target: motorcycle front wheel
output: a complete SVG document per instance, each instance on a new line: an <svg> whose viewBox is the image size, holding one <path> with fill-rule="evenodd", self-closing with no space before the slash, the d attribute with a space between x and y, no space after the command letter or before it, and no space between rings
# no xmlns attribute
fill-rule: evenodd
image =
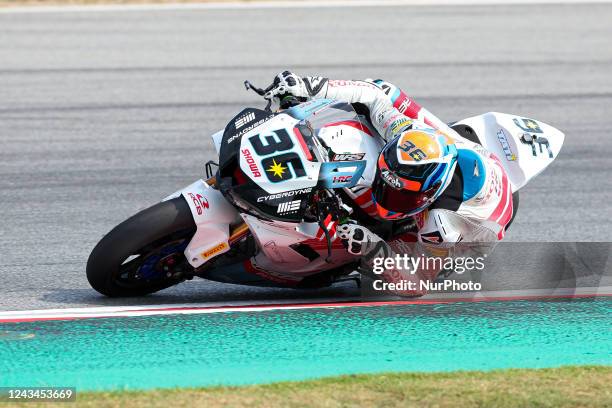
<svg viewBox="0 0 612 408"><path fill-rule="evenodd" d="M182 196L152 206L134 215L114 228L95 246L88 259L86 270L88 281L96 291L110 297L120 297L141 296L156 292L179 283L186 279L193 277L193 268L187 261L183 252L197 229L187 203Z"/></svg>

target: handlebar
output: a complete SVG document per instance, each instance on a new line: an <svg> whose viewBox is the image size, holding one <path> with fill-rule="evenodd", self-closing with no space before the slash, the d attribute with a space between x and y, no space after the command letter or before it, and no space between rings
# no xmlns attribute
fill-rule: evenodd
<svg viewBox="0 0 612 408"><path fill-rule="evenodd" d="M268 91L272 90L275 85L274 83L273 83L265 89L259 88L253 85L250 81L246 80L245 79L244 84L244 85L247 91L250 90L254 91L256 93L261 96L264 96ZM268 100L267 104L265 108L266 111L271 111L271 100Z"/></svg>
<svg viewBox="0 0 612 408"><path fill-rule="evenodd" d="M281 100L280 107L282 109L287 109L298 104L306 101L306 98L298 98L292 95L287 93L288 94L278 95L276 96ZM258 95L263 96L270 91L277 85L276 81L274 82L265 89L254 86L249 80L245 80L244 85L247 91L251 90L258 94ZM271 111L271 100L269 100L265 108L266 111Z"/></svg>
<svg viewBox="0 0 612 408"><path fill-rule="evenodd" d="M269 86L269 87L265 89L259 88L253 85L249 80L244 80L244 85L247 91L252 90L261 96L264 96L266 92L270 91L274 87L274 83Z"/></svg>

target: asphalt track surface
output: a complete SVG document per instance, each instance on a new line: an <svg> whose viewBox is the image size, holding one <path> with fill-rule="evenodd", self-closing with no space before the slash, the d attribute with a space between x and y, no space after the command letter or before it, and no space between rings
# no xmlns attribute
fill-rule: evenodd
<svg viewBox="0 0 612 408"><path fill-rule="evenodd" d="M318 74L336 78L382 77L401 86L431 111L449 121L489 111L507 112L540 119L566 132L566 143L556 162L522 191L520 211L506 239L513 241L612 241L612 148L608 122L612 112L612 46L612 5L567 5L273 9L0 14L0 310L9 310L133 304L346 297L357 293L350 285L312 292L249 288L196 280L143 299L107 300L90 289L85 277L85 264L92 247L108 230L132 214L203 176L203 163L214 156L209 136L245 106L264 106L254 94L245 92L241 82L246 79L265 86L276 72L288 68L303 75Z"/></svg>

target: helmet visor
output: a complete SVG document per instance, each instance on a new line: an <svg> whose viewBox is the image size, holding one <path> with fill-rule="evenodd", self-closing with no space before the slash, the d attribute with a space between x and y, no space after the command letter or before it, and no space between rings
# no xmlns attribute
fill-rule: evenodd
<svg viewBox="0 0 612 408"><path fill-rule="evenodd" d="M409 214L425 205L436 193L440 184L439 182L424 192L417 192L399 188L395 188L384 181L378 170L372 186L372 189L374 198L379 205L389 211L401 213Z"/></svg>

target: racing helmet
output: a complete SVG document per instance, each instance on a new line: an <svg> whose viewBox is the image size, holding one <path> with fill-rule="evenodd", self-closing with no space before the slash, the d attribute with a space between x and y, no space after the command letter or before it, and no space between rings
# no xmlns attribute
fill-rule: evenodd
<svg viewBox="0 0 612 408"><path fill-rule="evenodd" d="M457 150L452 139L443 133L430 128L417 128L413 128L399 135L385 145L378 158L376 173L372 187L373 199L376 205L378 215L382 218L391 220L405 218L421 212L437 199L450 183L457 161Z"/></svg>

